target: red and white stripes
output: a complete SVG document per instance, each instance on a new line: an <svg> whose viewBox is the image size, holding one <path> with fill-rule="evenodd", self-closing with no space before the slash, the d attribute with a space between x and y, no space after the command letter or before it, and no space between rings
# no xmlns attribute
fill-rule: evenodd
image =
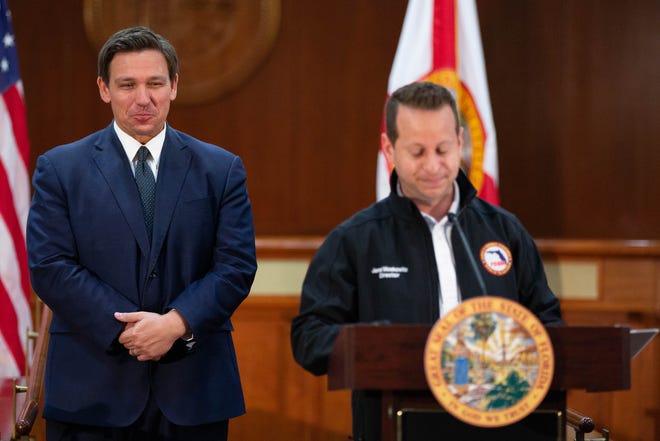
<svg viewBox="0 0 660 441"><path fill-rule="evenodd" d="M29 173L29 146L25 110L21 82L19 81L3 92L0 104L0 377L12 377L24 374L27 331L31 327L30 291L25 234L30 196Z"/></svg>

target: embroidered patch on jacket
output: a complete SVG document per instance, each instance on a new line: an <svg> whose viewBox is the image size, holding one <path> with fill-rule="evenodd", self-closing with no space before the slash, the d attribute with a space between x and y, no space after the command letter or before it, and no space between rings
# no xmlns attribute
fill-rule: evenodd
<svg viewBox="0 0 660 441"><path fill-rule="evenodd" d="M512 255L507 246L499 242L488 242L480 249L480 256L482 264L487 271L494 275L499 276L505 275L511 269L512 263Z"/></svg>
<svg viewBox="0 0 660 441"><path fill-rule="evenodd" d="M376 267L372 268L371 273L375 275L377 274L379 279L392 278L398 278L404 273L408 273L408 268L406 267L382 266L380 267Z"/></svg>

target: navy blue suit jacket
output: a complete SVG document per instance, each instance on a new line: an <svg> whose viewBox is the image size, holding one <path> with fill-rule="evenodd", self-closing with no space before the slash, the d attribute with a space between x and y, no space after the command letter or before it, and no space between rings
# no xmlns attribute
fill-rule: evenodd
<svg viewBox="0 0 660 441"><path fill-rule="evenodd" d="M28 220L27 239L32 284L37 294L53 311L45 381L44 417L62 421L103 426L126 426L137 420L151 392L165 416L176 425L195 425L222 420L242 414L245 409L231 333L231 315L248 294L256 271L253 218L247 192L245 171L240 158L220 148L197 140L168 126L159 165L152 244L148 238L138 191L128 160L112 125L79 141L50 150L39 158L33 179L34 195ZM160 362L139 362L115 341L125 326L113 318L113 312L147 311L164 313L174 308L183 316L196 337L196 345L188 352L181 339Z"/></svg>

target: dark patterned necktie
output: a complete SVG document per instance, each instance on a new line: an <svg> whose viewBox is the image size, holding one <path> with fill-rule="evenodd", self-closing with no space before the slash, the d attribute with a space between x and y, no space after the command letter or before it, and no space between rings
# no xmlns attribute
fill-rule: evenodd
<svg viewBox="0 0 660 441"><path fill-rule="evenodd" d="M137 161L135 167L135 179L140 193L144 214L145 222L150 240L152 235L154 216L155 194L155 177L147 161L150 156L150 152L146 146L141 146L136 155Z"/></svg>

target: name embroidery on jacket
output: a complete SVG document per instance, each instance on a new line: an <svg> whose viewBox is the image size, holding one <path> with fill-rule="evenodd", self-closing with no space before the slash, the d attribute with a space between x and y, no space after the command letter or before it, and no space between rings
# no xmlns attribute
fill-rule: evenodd
<svg viewBox="0 0 660 441"><path fill-rule="evenodd" d="M377 274L379 279L390 278L399 278L402 273L407 273L409 268L405 267L382 266L380 267L375 267L371 269L371 274Z"/></svg>

